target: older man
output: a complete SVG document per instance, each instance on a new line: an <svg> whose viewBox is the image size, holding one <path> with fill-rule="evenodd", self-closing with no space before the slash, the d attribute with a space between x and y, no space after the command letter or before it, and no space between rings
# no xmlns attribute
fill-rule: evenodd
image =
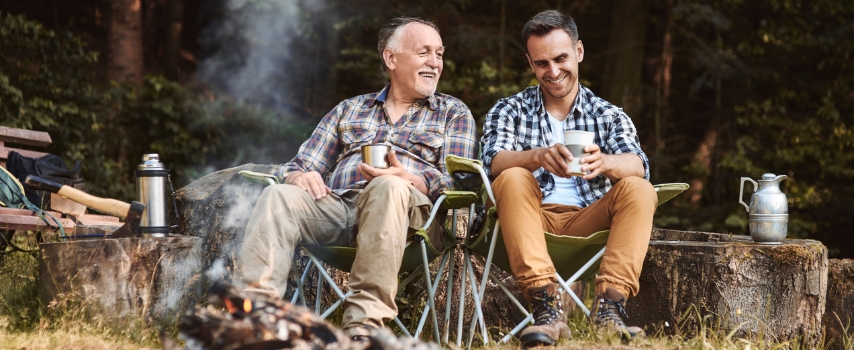
<svg viewBox="0 0 854 350"><path fill-rule="evenodd" d="M407 238L425 223L434 200L453 183L444 164L445 156L451 154L466 157L476 157L477 138L475 123L467 106L456 98L435 91L443 69L444 47L437 27L431 22L415 18L394 18L380 30L378 49L382 64L390 79L390 84L378 92L359 96L341 102L323 118L312 135L300 148L296 157L284 165L277 174L284 184L267 187L257 202L247 226L243 242L235 261L237 278L256 291L268 292L280 297L284 292L295 248L300 244L351 246L358 248L348 285L353 294L346 299L343 326L346 333L357 341L367 335L370 327L381 327L397 315L395 300L398 283L397 276ZM393 145L388 155L389 168L376 168L362 162L360 146L381 142ZM439 243L440 227L438 221L430 231Z"/></svg>
<svg viewBox="0 0 854 350"><path fill-rule="evenodd" d="M595 323L609 326L629 338L640 335L640 328L626 326L623 319L626 298L638 294L639 276L649 241L657 201L653 186L649 183L648 158L642 150L632 121L621 109L594 95L592 91L579 84L579 64L584 58L584 48L572 17L553 10L538 13L523 27L522 38L527 50L527 60L539 83L517 94L500 100L487 114L484 129L482 159L493 181L497 211L513 274L533 307L535 323L520 334L523 347L555 343L571 335L561 311L554 266L547 252L544 231L558 235L587 236L601 230L611 229L595 284L597 296L591 317ZM593 143L582 150L589 155L573 154L564 145L564 130L582 130L594 133ZM579 157L584 176L573 176L568 169L568 161Z"/></svg>

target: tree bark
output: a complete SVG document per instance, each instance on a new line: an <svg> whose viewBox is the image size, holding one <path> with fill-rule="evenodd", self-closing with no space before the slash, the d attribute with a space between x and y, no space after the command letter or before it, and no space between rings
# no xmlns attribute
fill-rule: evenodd
<svg viewBox="0 0 854 350"><path fill-rule="evenodd" d="M109 26L108 43L109 47L108 78L121 83L127 83L137 86L142 85L143 73L143 57L141 0L112 0Z"/></svg>
<svg viewBox="0 0 854 350"><path fill-rule="evenodd" d="M828 264L826 247L817 241L788 239L779 245L762 245L754 243L749 236L743 236L655 229L640 279L641 288L637 296L628 300L627 307L632 323L646 328L648 335L660 330L670 334L678 333L694 335L704 326L708 330L736 330L736 336L742 337L751 335L776 342L797 340L808 348L816 348L821 338L821 323L826 301Z"/></svg>
<svg viewBox="0 0 854 350"><path fill-rule="evenodd" d="M103 319L120 328L123 322L133 322L140 318L145 318L160 326L173 325L184 311L192 307L200 298L200 289L197 281L200 270L201 240L193 237L94 239L57 243L40 244L39 272L40 296L44 305L54 305L76 311L81 307L94 319Z"/></svg>
<svg viewBox="0 0 854 350"><path fill-rule="evenodd" d="M165 14L166 30L163 48L163 58L162 60L164 77L174 80L178 80L180 73L180 60L181 40L183 24L184 0L169 0L165 7Z"/></svg>
<svg viewBox="0 0 854 350"><path fill-rule="evenodd" d="M666 23L662 40L662 49L656 74L654 78L656 85L656 100L654 127L654 143L652 159L652 178L657 179L660 173L662 154L665 145L662 136L662 122L669 119L670 113L669 97L672 79L673 49L672 38L673 16L672 12L673 4L673 0L668 0L666 7Z"/></svg>
<svg viewBox="0 0 854 350"><path fill-rule="evenodd" d="M610 80L608 84L607 98L610 102L622 107L630 117L637 117L643 106L641 78L642 74L645 33L647 27L648 1L638 0L615 0L611 3L613 7L609 48L609 71Z"/></svg>
<svg viewBox="0 0 854 350"><path fill-rule="evenodd" d="M854 259L829 259L827 299L826 310L822 320L822 324L826 331L825 344L829 345L829 349L851 349L854 345L854 338L852 338L852 322L854 322Z"/></svg>

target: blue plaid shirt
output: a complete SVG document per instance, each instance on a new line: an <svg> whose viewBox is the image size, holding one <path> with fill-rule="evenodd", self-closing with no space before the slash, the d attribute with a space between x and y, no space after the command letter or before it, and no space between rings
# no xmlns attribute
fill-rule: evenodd
<svg viewBox="0 0 854 350"><path fill-rule="evenodd" d="M542 89L538 86L531 86L519 93L499 100L487 114L484 126L484 134L481 139L483 160L487 174L492 178L491 169L493 158L502 150L521 151L549 147L557 143L554 139L548 117L543 104ZM579 84L579 91L572 110L565 124L566 130L582 130L595 133L594 140L604 154L634 153L640 157L644 166L645 178L649 180L649 160L642 150L632 120L619 108L596 96L587 88ZM576 176L571 178L576 181L584 207L588 206L603 196L611 187L610 181L602 174L587 182ZM532 173L538 182L544 198L555 191L555 183L550 173L542 167Z"/></svg>
<svg viewBox="0 0 854 350"><path fill-rule="evenodd" d="M362 161L360 146L368 144L387 142L391 144L404 168L410 173L422 176L429 191L428 196L435 201L443 190L452 188L452 179L445 166L445 156L449 154L471 158L476 157L477 141L476 125L469 109L462 101L450 95L436 93L412 105L396 123L390 124L384 107L389 85L379 92L358 96L342 101L321 120L309 139L302 144L296 156L282 167L277 175L284 177L295 171L316 171L323 176L328 186L337 193L352 189L363 189L368 183L355 169Z"/></svg>

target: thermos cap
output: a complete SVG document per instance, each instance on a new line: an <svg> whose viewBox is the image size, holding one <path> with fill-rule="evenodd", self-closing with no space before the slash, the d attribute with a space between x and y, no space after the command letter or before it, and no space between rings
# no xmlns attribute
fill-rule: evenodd
<svg viewBox="0 0 854 350"><path fill-rule="evenodd" d="M158 153L151 153L149 154L144 154L142 157L142 163L139 164L137 170L164 170L164 165L160 161Z"/></svg>

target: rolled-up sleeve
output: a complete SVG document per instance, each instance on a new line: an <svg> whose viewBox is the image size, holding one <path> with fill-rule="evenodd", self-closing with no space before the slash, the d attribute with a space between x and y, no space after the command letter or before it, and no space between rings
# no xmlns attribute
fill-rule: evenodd
<svg viewBox="0 0 854 350"><path fill-rule="evenodd" d="M610 125L609 136L606 141L607 153L615 154L630 153L638 155L642 161L644 169L644 178L650 180L650 171L649 160L646 154L641 148L636 128L630 118L623 112L620 109L615 115L613 122Z"/></svg>
<svg viewBox="0 0 854 350"><path fill-rule="evenodd" d="M484 134L481 139L482 149L481 159L484 164L484 169L489 177L492 178L491 167L494 158L500 151L507 150L516 150L515 125L514 120L517 116L517 109L505 99L500 99L489 111L486 115L484 126Z"/></svg>
<svg viewBox="0 0 854 350"><path fill-rule="evenodd" d="M477 135L476 124L468 107L460 102L448 113L452 116L446 125L440 161L437 162L436 167L429 167L424 170L421 175L427 185L430 198L435 201L440 195L442 191L453 188L453 181L451 175L448 173L445 162L445 157L452 154L460 157L473 158L477 157Z"/></svg>

